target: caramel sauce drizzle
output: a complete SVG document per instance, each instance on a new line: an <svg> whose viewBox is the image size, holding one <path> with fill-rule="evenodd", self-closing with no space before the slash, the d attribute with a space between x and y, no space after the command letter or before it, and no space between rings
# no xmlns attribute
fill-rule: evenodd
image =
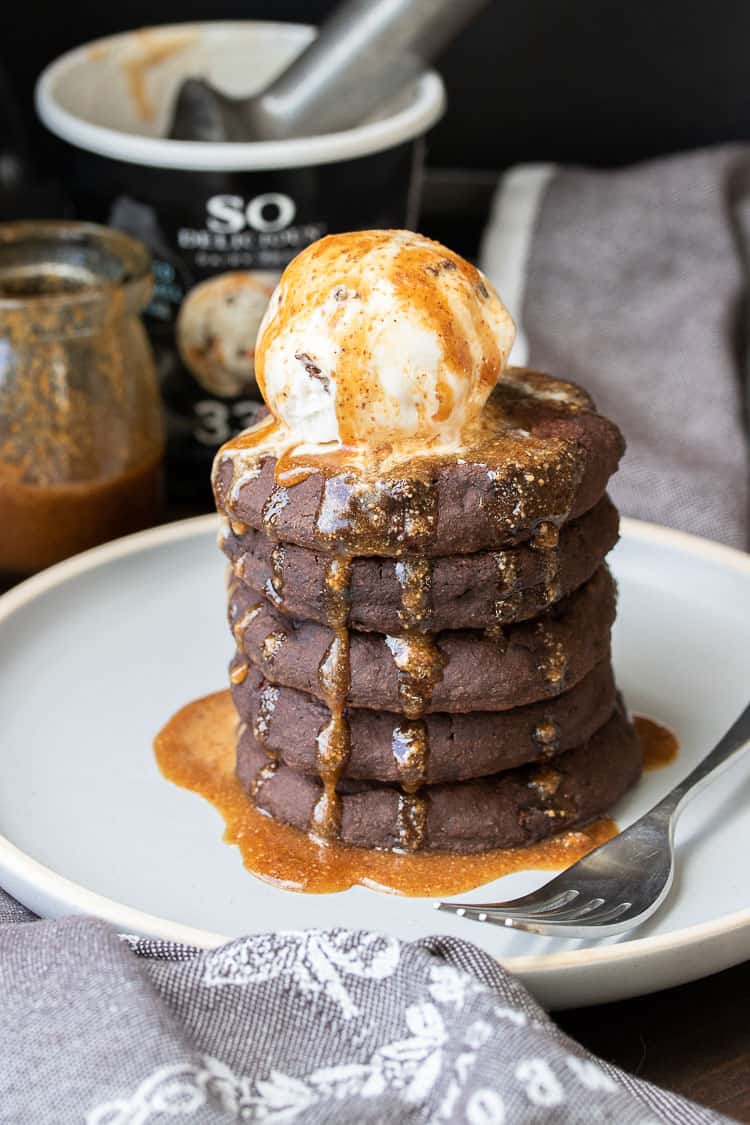
<svg viewBox="0 0 750 1125"><path fill-rule="evenodd" d="M345 467L343 472L325 475L320 503L316 517L316 533L323 542L340 544L344 541L352 554L371 554L398 555L429 541L437 520L437 494L430 477L431 462L427 460L422 464L415 463L409 467L412 474L408 479L386 480L369 479L368 474ZM309 469L322 467L322 463Z"/></svg>
<svg viewBox="0 0 750 1125"><path fill-rule="evenodd" d="M248 664L245 660L234 665L230 672L230 680L233 684L238 685L242 683L246 679L248 672Z"/></svg>
<svg viewBox="0 0 750 1125"><path fill-rule="evenodd" d="M421 791L427 776L429 748L424 715L443 670L443 658L433 637L423 631L430 610L431 564L421 554L438 525L438 474L445 465L456 461L458 453L415 456L410 448L367 450L347 446L343 427L342 445L303 450L271 417L229 442L216 457L217 468L230 459L233 477L218 502L236 502L243 484L259 476L265 458L276 457L275 482L263 508L262 525L269 538L277 540L277 521L289 502L289 489L316 471L324 476L315 522L316 536L323 549L344 548L347 554L331 556L326 575L328 622L335 634L318 670L319 684L331 715L318 735L317 769L324 788L312 818L311 830L319 839L335 840L339 834L340 802L335 789L350 754L350 733L345 711L350 684L349 585L353 555L396 555L396 575L401 587L400 635L385 638L398 672L399 698L404 719L393 723L392 746L401 785L398 817L400 846L407 852L423 844L426 807ZM557 527L570 510L584 466L568 440L562 438L534 436L530 431L540 398L562 412L592 409L591 401L576 389L529 371L507 371L479 417L466 425L460 458L486 472L494 490L489 510L500 533L512 542L525 529L536 527L532 546L543 555L543 579L548 602L559 598ZM507 643L502 625L516 617L522 603L516 553L506 550L494 554L499 579L494 624L484 634L503 650ZM564 676L566 659L562 647L540 621L544 674L549 682L558 685ZM265 593L274 605L282 601L284 548L277 544ZM272 632L263 644L264 658L272 659L286 635ZM557 735L541 723L536 738L551 754ZM544 486L544 515L539 509L538 486Z"/></svg>
<svg viewBox="0 0 750 1125"><path fill-rule="evenodd" d="M263 608L262 603L257 603L251 606L233 626L233 635L239 648L241 644L243 635L245 631L252 622L259 614Z"/></svg>
<svg viewBox="0 0 750 1125"><path fill-rule="evenodd" d="M530 541L531 548L540 554L542 561L542 582L544 586L544 603L548 606L561 598L561 584L559 570L559 527L556 522L548 520L538 523ZM492 554L498 575L498 596L494 606L495 618L500 623L516 620L523 601L523 592L519 587L519 568L518 555L513 551L499 551Z"/></svg>
<svg viewBox="0 0 750 1125"><path fill-rule="evenodd" d="M543 674L548 683L556 685L560 683L564 677L567 665L567 657L562 642L554 637L543 620L537 622L536 631L542 642L544 650L544 656L539 665L539 669Z"/></svg>
<svg viewBox="0 0 750 1125"><path fill-rule="evenodd" d="M556 523L549 521L543 521L537 525L531 540L531 548L541 554L543 562L543 581L545 589L545 604L550 605L559 599L561 595L561 583L559 571L559 528Z"/></svg>
<svg viewBox="0 0 750 1125"><path fill-rule="evenodd" d="M297 444L293 443L279 453L275 470L275 479L277 484L291 488L305 480L313 471L312 466L297 456Z"/></svg>
<svg viewBox="0 0 750 1125"><path fill-rule="evenodd" d="M270 727L273 718L280 693L278 688L272 684L266 683L261 690L259 694L258 706L254 717L253 728L253 734L257 742L269 753L268 742Z"/></svg>
<svg viewBox="0 0 750 1125"><path fill-rule="evenodd" d="M280 765L280 756L278 751L271 749L268 744L270 725L279 695L279 689L267 683L261 691L257 710L253 722L253 734L256 740L263 748L267 756L267 760L254 777L249 794L250 800L256 804L264 785L273 777ZM240 723L237 729L237 743L246 729L246 724Z"/></svg>
<svg viewBox="0 0 750 1125"><path fill-rule="evenodd" d="M271 574L264 584L264 594L273 605L278 606L283 603L283 575L286 556L286 547L281 543L276 543L271 552L270 562L271 566Z"/></svg>
<svg viewBox="0 0 750 1125"><path fill-rule="evenodd" d="M424 717L435 685L443 675L444 659L431 635L419 631L431 609L432 564L428 558L417 557L400 560L395 565L395 573L401 589L401 602L399 618L405 630L401 636L387 636L385 640L398 671L398 690L406 721L395 723L392 734L391 745L398 772L400 788L397 816L397 845L406 852L418 851L423 845L426 823L426 801L421 791L426 782L429 759L429 739Z"/></svg>
<svg viewBox="0 0 750 1125"><path fill-rule="evenodd" d="M492 554L498 576L498 596L494 604L494 613L501 635L503 622L512 621L520 609L522 598L522 591L517 588L519 567L517 555L511 551L499 551Z"/></svg>
<svg viewBox="0 0 750 1125"><path fill-rule="evenodd" d="M549 720L544 720L537 725L532 733L532 738L541 748L544 755L552 757L557 753L560 742L560 730L559 726L555 721Z"/></svg>
<svg viewBox="0 0 750 1125"><path fill-rule="evenodd" d="M394 565L395 575L401 589L401 605L398 616L401 623L405 628L415 629L421 626L431 609L432 568L431 560L425 557L399 559Z"/></svg>
<svg viewBox="0 0 750 1125"><path fill-rule="evenodd" d="M434 639L430 635L412 632L397 636L386 636L385 641L398 671L398 687L399 697L404 713L408 719L415 720L420 719L425 712L430 701L434 687L443 675L444 659Z"/></svg>
<svg viewBox="0 0 750 1125"><path fill-rule="evenodd" d="M274 457L276 486L266 504L264 527L273 538L275 519L289 500L286 490L315 472L324 478L315 528L317 541L324 551L343 546L349 555L417 555L428 543L438 523L436 480L442 468L459 460L486 472L493 489L489 510L501 536L511 539L540 520L562 522L571 508L585 464L569 439L532 433L534 414L541 402L562 415L592 408L591 400L574 388L526 369L508 368L477 418L468 422L462 435L462 450L432 453L420 441L375 449L335 444L306 448L270 416L231 440L216 454L214 485L221 466L230 461L233 470L229 484L216 492L219 508L236 505L244 485L260 476L263 462Z"/></svg>
<svg viewBox="0 0 750 1125"><path fill-rule="evenodd" d="M405 793L415 794L426 782L426 773L429 751L428 734L423 720L403 720L395 723L392 733L391 744L392 753L397 765L400 784Z"/></svg>
<svg viewBox="0 0 750 1125"><path fill-rule="evenodd" d="M273 539L275 535L275 526L279 516L289 502L289 494L287 488L275 483L263 508L262 517L264 529L267 536Z"/></svg>
<svg viewBox="0 0 750 1125"><path fill-rule="evenodd" d="M239 847L245 867L258 878L286 889L310 893L334 893L358 884L392 893L427 898L456 895L515 871L535 869L553 870L567 867L618 832L612 820L602 819L583 829L564 832L543 843L527 847L469 855L421 852L415 854L386 852L348 847L334 841L325 844L260 812L248 798L235 774L236 715L229 692L219 692L188 704L171 718L156 738L154 746L158 766L166 779L208 800L225 820L225 841ZM268 780L268 776L256 779L259 787Z"/></svg>
<svg viewBox="0 0 750 1125"><path fill-rule="evenodd" d="M265 663L271 663L276 656L287 639L287 635L285 631L281 630L274 630L266 636L262 644L262 658Z"/></svg>
<svg viewBox="0 0 750 1125"><path fill-rule="evenodd" d="M230 526L231 522L226 516L219 514L219 528L217 534L216 541L219 548L223 551L226 541L230 534Z"/></svg>
<svg viewBox="0 0 750 1125"><path fill-rule="evenodd" d="M562 775L556 770L548 766L543 766L531 770L527 782L528 787L532 789L538 798L544 815L551 819L561 818L566 814L555 806L554 799L562 780Z"/></svg>
<svg viewBox="0 0 750 1125"><path fill-rule="evenodd" d="M350 755L350 730L345 711L350 685L350 634L348 626L352 561L348 556L334 556L327 562L324 582L328 621L335 633L318 670L319 685L330 712L330 718L317 735L317 755L316 768L323 785L322 793L313 811L311 832L325 840L336 840L340 830L340 800L335 789Z"/></svg>
<svg viewBox="0 0 750 1125"><path fill-rule="evenodd" d="M279 762L278 757L269 757L269 760L262 767L255 776L250 793L251 800L256 803L263 787L275 774L279 766Z"/></svg>
<svg viewBox="0 0 750 1125"><path fill-rule="evenodd" d="M507 651L509 641L508 636L502 624L495 622L484 629L483 634L484 638L495 646L501 655L504 655Z"/></svg>
<svg viewBox="0 0 750 1125"><path fill-rule="evenodd" d="M425 833L427 812L425 799L416 794L403 791L399 794L399 800L397 809L396 830L400 849L406 852L414 852L422 849Z"/></svg>
<svg viewBox="0 0 750 1125"><path fill-rule="evenodd" d="M244 486L258 479L261 472L261 464L260 460L247 463L239 458L233 458L234 466L233 477L229 492L229 498L231 503L236 503Z"/></svg>

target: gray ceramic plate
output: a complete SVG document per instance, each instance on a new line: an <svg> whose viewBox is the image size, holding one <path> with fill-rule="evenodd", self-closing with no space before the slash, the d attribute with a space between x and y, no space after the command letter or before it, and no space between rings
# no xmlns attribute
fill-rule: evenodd
<svg viewBox="0 0 750 1125"><path fill-rule="evenodd" d="M246 932L313 926L373 927L411 939L440 930L478 942L520 976L544 1003L553 1007L593 1003L655 990L720 970L750 956L750 911L746 863L750 848L750 755L691 804L678 826L679 873L673 893L657 917L627 937L591 944L533 937L434 913L430 900L398 898L360 887L329 896L300 895L271 887L246 873L236 849L223 844L221 819L203 800L164 781L154 764L151 739L171 713L191 699L222 687L231 646L224 615L224 565L215 545L215 520L208 516L133 536L79 556L25 583L0 600L0 883L42 916L84 911L106 918L122 930L209 946ZM615 814L622 827L646 809L702 756L747 702L750 641L750 557L687 535L627 520L612 563L620 584L620 611L615 637L616 672L632 709L653 715L679 731L683 750L677 763L647 778ZM477 899L510 898L540 885L549 873L514 874L474 893Z"/></svg>

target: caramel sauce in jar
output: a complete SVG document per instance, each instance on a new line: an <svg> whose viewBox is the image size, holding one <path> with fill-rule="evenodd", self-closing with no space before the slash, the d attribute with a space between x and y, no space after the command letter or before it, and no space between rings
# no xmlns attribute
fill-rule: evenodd
<svg viewBox="0 0 750 1125"><path fill-rule="evenodd" d="M225 842L239 847L245 867L256 877L290 890L311 893L331 893L362 885L400 895L419 897L441 897L462 893L514 872L526 870L557 870L568 866L618 833L616 823L604 818L583 829L568 831L545 842L525 848L492 851L474 855L415 852L396 853L355 848L313 837L257 812L235 776L236 714L228 692L218 692L188 704L172 717L155 739L156 760L163 775L170 781L205 798L216 808L225 821ZM402 812L404 835L419 833L419 809L406 800Z"/></svg>
<svg viewBox="0 0 750 1125"><path fill-rule="evenodd" d="M163 505L163 477L162 454L160 449L155 458L109 479L73 482L43 486L22 483L12 467L0 462L0 570L7 575L23 576L34 573L63 559L107 541L152 525L157 521Z"/></svg>
<svg viewBox="0 0 750 1125"><path fill-rule="evenodd" d="M87 224L30 222L5 225L0 232L0 343L3 358L0 403L0 573L18 577L35 572L80 551L157 522L161 512L164 438L154 360L139 314L152 292L150 261L146 248L119 232Z"/></svg>
<svg viewBox="0 0 750 1125"><path fill-rule="evenodd" d="M679 751L679 742L675 734L667 727L646 716L636 715L633 720L634 726L643 750L643 766L645 771L652 771L664 768L669 765L677 758Z"/></svg>

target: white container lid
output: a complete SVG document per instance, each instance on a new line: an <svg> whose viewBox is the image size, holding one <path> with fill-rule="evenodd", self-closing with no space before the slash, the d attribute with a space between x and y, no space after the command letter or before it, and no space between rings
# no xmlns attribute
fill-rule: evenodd
<svg viewBox="0 0 750 1125"><path fill-rule="evenodd" d="M35 102L40 119L54 134L78 148L117 160L148 166L195 171L233 171L281 169L343 161L389 149L423 134L439 119L445 106L445 93L441 77L434 71L424 72L392 105L356 128L315 136L275 141L222 143L169 140L165 136L179 84L188 76L202 77L230 96L249 96L265 87L316 35L310 25L255 21L213 21L169 25L122 33L91 42L64 54L44 70L36 83Z"/></svg>

